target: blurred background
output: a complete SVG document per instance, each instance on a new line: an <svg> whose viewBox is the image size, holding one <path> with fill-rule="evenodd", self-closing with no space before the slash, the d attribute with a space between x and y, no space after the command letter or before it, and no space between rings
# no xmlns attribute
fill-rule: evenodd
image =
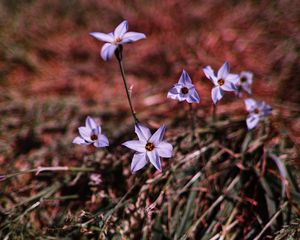
<svg viewBox="0 0 300 240"><path fill-rule="evenodd" d="M93 31L110 32L123 20L127 19L129 23L129 30L142 32L147 35L147 39L125 47L125 66L129 81L134 87L135 104L147 104L146 97L155 93L165 96L165 92L178 78L183 68L188 70L199 90L204 104L210 104L210 83L203 77L202 68L210 64L214 69L218 69L224 61L230 61L233 73L247 70L254 71L254 83L253 87L255 96L281 104L300 103L299 79L300 53L300 2L294 0L266 1L178 1L174 0L158 1L121 1L71 0L67 1L25 0L2 0L0 4L0 41L1 45L0 66L0 74L1 88L7 91L13 91L27 98L36 98L48 96L62 97L69 96L79 98L83 101L92 100L102 104L122 103L123 97L116 89L123 88L115 59L105 63L98 55L103 43L97 41L88 34ZM153 90L159 86L160 91Z"/></svg>

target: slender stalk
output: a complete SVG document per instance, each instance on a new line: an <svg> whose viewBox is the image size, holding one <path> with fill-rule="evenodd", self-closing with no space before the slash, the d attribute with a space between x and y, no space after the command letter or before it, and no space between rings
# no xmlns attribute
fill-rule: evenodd
<svg viewBox="0 0 300 240"><path fill-rule="evenodd" d="M130 107L131 113L133 117L135 124L139 123L139 121L137 117L132 104L131 97L129 92L125 75L122 59L122 48L118 48L115 53L116 57L118 61L119 66L121 74L125 89L128 101Z"/></svg>
<svg viewBox="0 0 300 240"><path fill-rule="evenodd" d="M189 103L190 116L191 120L191 126L193 135L194 135L195 127L195 119L194 110L192 104L193 103Z"/></svg>
<svg viewBox="0 0 300 240"><path fill-rule="evenodd" d="M213 110L212 117L213 123L215 123L217 119L217 104L213 104Z"/></svg>

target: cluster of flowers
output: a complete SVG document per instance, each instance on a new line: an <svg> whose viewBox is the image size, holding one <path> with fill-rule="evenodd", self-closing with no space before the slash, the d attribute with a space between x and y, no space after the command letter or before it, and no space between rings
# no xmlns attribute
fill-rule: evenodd
<svg viewBox="0 0 300 240"><path fill-rule="evenodd" d="M163 125L152 135L150 129L138 122L135 123L135 132L138 136L138 140L132 140L121 144L135 151L131 164L131 171L135 172L141 169L149 162L158 170L162 171L160 157L167 158L171 158L173 149L172 144L163 141L163 139L166 127ZM245 71L238 74L234 74L230 73L230 68L229 63L225 62L216 74L209 65L203 69L205 75L214 85L211 92L211 96L214 104L217 104L221 99L226 91L230 91L235 92L238 97L242 97L242 90L251 95L251 89L253 74ZM107 34L98 32L91 33L92 36L101 41L107 42L103 45L100 54L104 61L108 61L115 53L119 62L120 60L116 52L122 50L122 44L131 43L146 38L143 33L133 32L128 32L128 25L127 21L122 21L113 32ZM94 119L88 116L83 127L79 127L79 135L73 140L73 144L88 145L92 144L96 147L105 147L109 145L107 137L101 133L101 127L96 123ZM168 92L167 97L179 101L186 101L190 103L200 103L200 98L187 72L184 69L178 82ZM261 119L265 117L271 113L271 107L262 101L256 101L250 98L245 99L246 110L249 114L246 121L248 129L253 129Z"/></svg>
<svg viewBox="0 0 300 240"><path fill-rule="evenodd" d="M248 71L243 71L239 74L234 74L230 73L230 66L228 62L225 62L220 68L216 75L211 66L206 66L203 70L205 75L214 85L211 91L211 95L213 103L216 104L221 100L224 95L224 92L235 92L236 96L241 97L243 96L243 90L250 95L252 94L251 88L253 79L253 73ZM200 103L200 98L187 72L183 70L182 74L177 84L173 85L175 86L169 90L167 97L175 100L182 101L186 101L189 103ZM252 98L248 98L244 100L248 114L248 116L246 121L248 129L250 130L256 127L260 120L271 114L272 108L263 101L256 101Z"/></svg>

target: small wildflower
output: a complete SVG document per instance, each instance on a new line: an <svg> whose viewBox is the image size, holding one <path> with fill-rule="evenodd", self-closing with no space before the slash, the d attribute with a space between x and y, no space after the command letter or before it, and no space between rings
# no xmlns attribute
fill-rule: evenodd
<svg viewBox="0 0 300 240"><path fill-rule="evenodd" d="M6 180L6 176L2 175L0 175L0 182Z"/></svg>
<svg viewBox="0 0 300 240"><path fill-rule="evenodd" d="M236 91L236 95L240 97L242 96L242 90L243 90L249 94L252 94L251 88L253 80L253 73L249 71L242 71L239 75L239 79L237 83L237 86L238 90Z"/></svg>
<svg viewBox="0 0 300 240"><path fill-rule="evenodd" d="M80 127L78 128L80 136L77 136L73 141L74 144L84 145L88 145L92 144L96 147L105 147L109 145L109 141L105 135L101 134L101 127L97 125L97 124L94 119L88 116L85 121L85 125L84 127Z"/></svg>
<svg viewBox="0 0 300 240"><path fill-rule="evenodd" d="M89 180L89 185L94 186L99 185L102 181L101 175L96 173L92 173L89 177L90 181Z"/></svg>
<svg viewBox="0 0 300 240"><path fill-rule="evenodd" d="M145 34L136 32L127 32L128 30L128 23L126 20L122 22L115 28L114 32L108 33L109 34L98 32L94 32L90 33L90 35L101 41L106 42L103 46L100 54L103 59L103 60L107 61L111 58L115 51L119 46L124 44L133 42L146 38Z"/></svg>
<svg viewBox="0 0 300 240"><path fill-rule="evenodd" d="M209 65L202 69L207 78L211 80L215 86L212 90L211 92L211 96L214 103L215 104L223 97L224 93L224 91L236 91L237 89L236 85L238 81L239 77L239 75L235 74L231 74L229 73L230 69L229 63L225 62L218 71L217 75L216 76L213 70Z"/></svg>
<svg viewBox="0 0 300 240"><path fill-rule="evenodd" d="M135 125L135 132L140 140L134 140L128 141L122 144L127 147L136 151L137 153L134 154L131 165L131 171L136 172L142 168L150 161L157 170L162 171L160 157L166 158L170 158L172 156L172 152L173 148L171 144L163 141L163 137L165 132L165 127L163 124L152 136L149 129L145 126L139 123Z"/></svg>
<svg viewBox="0 0 300 240"><path fill-rule="evenodd" d="M246 121L248 129L253 129L258 123L261 119L271 114L272 109L270 105L268 105L263 101L255 101L254 99L248 98L249 99L245 99L246 110L247 110L249 114Z"/></svg>
<svg viewBox="0 0 300 240"><path fill-rule="evenodd" d="M167 97L175 100L182 101L186 100L189 103L198 103L200 102L200 98L188 74L184 69L179 80L177 84L175 84L173 88L168 91Z"/></svg>

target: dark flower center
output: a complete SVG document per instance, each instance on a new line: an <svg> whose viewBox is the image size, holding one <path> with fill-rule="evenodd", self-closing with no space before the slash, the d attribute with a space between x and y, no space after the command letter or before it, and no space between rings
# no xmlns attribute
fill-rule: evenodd
<svg viewBox="0 0 300 240"><path fill-rule="evenodd" d="M98 140L98 136L96 134L92 134L90 138L91 138L92 141L94 141Z"/></svg>
<svg viewBox="0 0 300 240"><path fill-rule="evenodd" d="M257 114L259 114L260 111L257 107L255 110L254 108L254 113Z"/></svg>
<svg viewBox="0 0 300 240"><path fill-rule="evenodd" d="M155 147L153 143L148 142L145 147L146 150L148 151L152 151L154 148Z"/></svg>
<svg viewBox="0 0 300 240"><path fill-rule="evenodd" d="M187 94L189 91L190 90L186 87L182 87L181 90L182 95L183 94Z"/></svg>
<svg viewBox="0 0 300 240"><path fill-rule="evenodd" d="M118 37L115 39L115 43L119 43L123 40L122 39Z"/></svg>
<svg viewBox="0 0 300 240"><path fill-rule="evenodd" d="M225 81L223 79L219 79L217 82L219 85L220 86L224 85Z"/></svg>
<svg viewBox="0 0 300 240"><path fill-rule="evenodd" d="M241 83L245 83L247 81L246 77L241 77L240 81Z"/></svg>

